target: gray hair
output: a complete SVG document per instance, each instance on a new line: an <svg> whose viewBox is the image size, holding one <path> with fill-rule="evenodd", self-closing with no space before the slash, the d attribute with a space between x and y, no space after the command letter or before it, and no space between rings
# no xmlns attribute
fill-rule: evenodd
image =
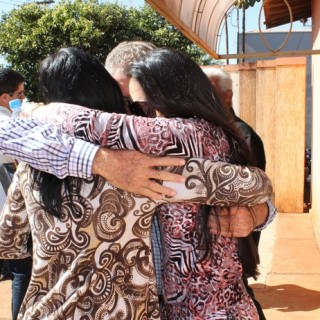
<svg viewBox="0 0 320 320"><path fill-rule="evenodd" d="M129 72L131 64L135 61L140 58L145 54L150 51L156 49L156 46L149 42L141 41L124 41L117 45L107 56L105 62L105 67L110 74L114 74L115 70L120 71L126 76L129 76Z"/></svg>
<svg viewBox="0 0 320 320"><path fill-rule="evenodd" d="M207 76L209 78L211 82L214 82L218 83L220 90L223 92L230 90L232 91L232 79L229 73L220 68L206 67L202 68L202 69Z"/></svg>

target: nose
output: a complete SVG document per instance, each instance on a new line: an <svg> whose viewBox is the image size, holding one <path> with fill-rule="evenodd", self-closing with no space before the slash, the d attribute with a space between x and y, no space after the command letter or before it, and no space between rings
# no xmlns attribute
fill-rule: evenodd
<svg viewBox="0 0 320 320"><path fill-rule="evenodd" d="M20 98L21 104L22 102L26 97L24 92L20 94Z"/></svg>

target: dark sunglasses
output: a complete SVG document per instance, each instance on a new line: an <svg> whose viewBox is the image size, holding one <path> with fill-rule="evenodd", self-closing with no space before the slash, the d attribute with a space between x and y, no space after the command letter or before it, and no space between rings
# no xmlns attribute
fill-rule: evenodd
<svg viewBox="0 0 320 320"><path fill-rule="evenodd" d="M125 99L127 104L128 108L133 115L145 117L149 117L151 118L156 117L156 113L155 109L152 108L148 102L144 101L134 101L134 102L129 99Z"/></svg>

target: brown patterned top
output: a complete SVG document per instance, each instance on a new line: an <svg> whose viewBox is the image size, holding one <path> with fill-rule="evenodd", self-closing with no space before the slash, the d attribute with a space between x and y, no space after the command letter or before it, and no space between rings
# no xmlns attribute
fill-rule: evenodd
<svg viewBox="0 0 320 320"><path fill-rule="evenodd" d="M32 278L20 312L19 319L145 319L159 319L159 314L149 236L152 215L158 202L116 189L107 183L103 178L96 176L89 180L82 180L81 193L71 193L81 217L74 214L63 197L63 216L60 220L43 211L40 205L38 188L31 188L30 181L31 170L29 166L20 163L8 195L8 200L0 221L0 257L6 259L26 257L30 255L27 248L27 241L31 233L33 244L33 263ZM206 198L209 184L216 190L228 189L234 181L238 181L236 191L240 191L245 177L253 182L258 182L255 194L240 196L238 200L244 204L256 202L264 202L271 194L271 184L262 171L254 172L244 168L234 166L233 179L230 179L230 172L226 175L226 164L196 159L191 159L182 173L188 177L186 185L180 185L177 196L169 201L200 201ZM207 204L215 204L216 198L214 192ZM201 170L206 173L204 179L199 179ZM226 205L233 202L225 201Z"/></svg>

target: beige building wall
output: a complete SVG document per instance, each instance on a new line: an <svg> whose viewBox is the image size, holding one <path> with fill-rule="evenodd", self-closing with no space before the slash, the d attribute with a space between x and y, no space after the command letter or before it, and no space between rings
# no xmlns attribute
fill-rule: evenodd
<svg viewBox="0 0 320 320"><path fill-rule="evenodd" d="M276 86L275 90L276 108L275 113L276 119L275 134L276 138L275 171L275 187L277 191L276 200L279 209L284 208L285 212L303 212L304 192L305 156L305 139L306 133L305 129L306 123L306 58L284 59L277 59L277 65Z"/></svg>
<svg viewBox="0 0 320 320"><path fill-rule="evenodd" d="M312 206L311 213L314 219L317 236L319 237L319 245L320 243L320 124L319 126L320 120L320 55L312 55L312 81L313 103L313 110L312 114L313 118L312 131L312 175L311 188ZM313 43L313 49L320 49L320 0L313 0L312 3Z"/></svg>
<svg viewBox="0 0 320 320"><path fill-rule="evenodd" d="M304 193L304 165L305 143L306 85L306 57L300 58L279 58L274 60L260 61L256 63L247 63L222 67L231 74L232 78L239 81L232 87L237 101L233 101L236 113L245 121L252 126L262 139L264 143L267 164L266 171L273 183L274 189L274 201L279 212L290 213L303 213Z"/></svg>

